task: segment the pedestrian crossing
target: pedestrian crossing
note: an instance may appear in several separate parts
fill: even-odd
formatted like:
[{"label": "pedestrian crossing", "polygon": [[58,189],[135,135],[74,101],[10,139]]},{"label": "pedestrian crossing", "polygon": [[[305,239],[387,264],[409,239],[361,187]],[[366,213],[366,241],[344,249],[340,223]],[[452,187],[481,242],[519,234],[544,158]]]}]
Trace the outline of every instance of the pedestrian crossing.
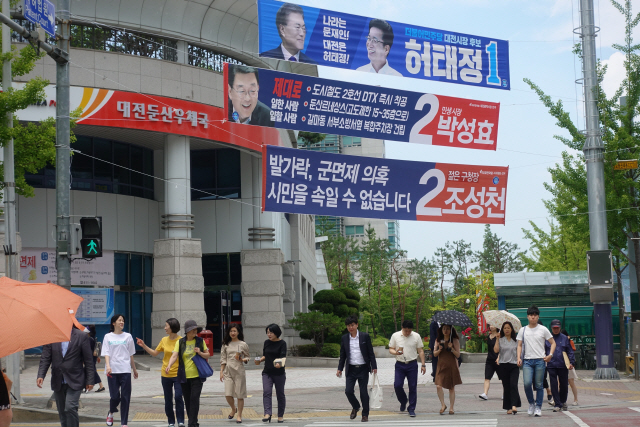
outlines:
[{"label": "pedestrian crossing", "polygon": [[[370,420],[368,425],[373,425],[379,427],[385,426],[394,427],[450,427],[454,426],[459,427],[495,427],[499,424],[497,419],[486,419],[454,417],[448,416],[443,418],[425,420],[415,419],[405,421],[393,420]],[[353,427],[353,421],[335,422],[320,421],[309,424],[306,424],[305,427]]]}]

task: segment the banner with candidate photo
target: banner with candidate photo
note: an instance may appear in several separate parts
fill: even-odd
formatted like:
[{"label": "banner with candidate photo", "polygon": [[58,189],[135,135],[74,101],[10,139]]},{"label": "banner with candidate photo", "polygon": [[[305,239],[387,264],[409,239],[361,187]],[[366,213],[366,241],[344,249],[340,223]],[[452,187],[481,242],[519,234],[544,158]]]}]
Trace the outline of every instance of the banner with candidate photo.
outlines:
[{"label": "banner with candidate photo", "polygon": [[324,133],[443,146],[488,150],[496,150],[498,133],[499,103],[472,100],[330,80],[278,71],[225,63],[224,69],[226,108],[225,116],[233,122],[311,132]]},{"label": "banner with candidate photo", "polygon": [[329,216],[467,223],[505,224],[508,167],[467,165],[410,161],[343,155],[271,146],[263,146],[263,167],[262,210],[266,211]]},{"label": "banner with candidate photo", "polygon": [[273,0],[258,0],[259,32],[259,52],[261,57],[265,57],[401,77],[407,77],[506,90],[510,90],[509,42],[505,40],[389,21],[381,17],[371,18]]}]

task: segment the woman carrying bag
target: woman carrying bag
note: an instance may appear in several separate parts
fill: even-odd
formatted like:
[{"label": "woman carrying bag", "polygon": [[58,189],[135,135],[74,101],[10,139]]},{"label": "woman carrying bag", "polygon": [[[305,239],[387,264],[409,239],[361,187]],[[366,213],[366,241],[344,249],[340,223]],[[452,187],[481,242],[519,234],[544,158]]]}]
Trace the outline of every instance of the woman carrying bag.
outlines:
[{"label": "woman carrying bag", "polygon": [[[225,397],[233,412],[227,418],[232,419],[237,414],[236,423],[242,423],[242,415],[244,404],[244,400],[247,396],[246,385],[246,374],[244,364],[248,363],[249,359],[249,346],[245,343],[241,325],[234,324],[228,327],[222,344],[220,362],[221,366],[220,375],[220,381],[224,382],[225,392]],[[236,407],[234,399],[237,399],[237,407]]]},{"label": "woman carrying bag", "polygon": [[184,329],[186,337],[179,339],[176,344],[169,362],[165,370],[168,375],[172,366],[177,360],[179,361],[178,374],[178,378],[181,384],[188,421],[188,427],[198,427],[198,417],[200,402],[200,397],[204,381],[206,380],[206,376],[210,376],[212,372],[210,366],[207,374],[199,372],[208,365],[207,361],[210,356],[207,346],[203,339],[196,335],[202,330],[193,319],[185,322]]},{"label": "woman carrying bag", "polygon": [[263,355],[261,358],[256,358],[255,362],[258,366],[263,360],[266,364],[262,374],[263,386],[263,399],[264,413],[263,422],[271,422],[272,414],[272,396],[273,388],[275,385],[278,405],[278,423],[283,423],[283,416],[285,411],[286,399],[284,392],[284,388],[286,380],[284,365],[286,359],[287,349],[286,342],[280,339],[282,332],[280,328],[277,324],[271,324],[266,327],[266,331],[268,339],[264,342]]},{"label": "woman carrying bag", "polygon": [[459,339],[456,330],[450,325],[442,324],[439,329],[437,341],[434,347],[434,356],[438,357],[438,364],[434,382],[437,387],[437,393],[442,406],[439,412],[443,416],[447,408],[444,398],[444,393],[443,389],[448,389],[450,404],[449,414],[454,415],[455,393],[455,386],[462,383],[459,370],[459,366],[457,358],[460,357]]},{"label": "woman carrying bag", "polygon": [[501,373],[500,375],[503,386],[503,409],[507,410],[507,414],[517,414],[518,409],[521,405],[521,401],[518,389],[519,369],[517,362],[517,346],[516,335],[511,322],[505,322],[502,326],[499,340],[495,341],[494,351],[500,354],[500,361],[499,368]]}]

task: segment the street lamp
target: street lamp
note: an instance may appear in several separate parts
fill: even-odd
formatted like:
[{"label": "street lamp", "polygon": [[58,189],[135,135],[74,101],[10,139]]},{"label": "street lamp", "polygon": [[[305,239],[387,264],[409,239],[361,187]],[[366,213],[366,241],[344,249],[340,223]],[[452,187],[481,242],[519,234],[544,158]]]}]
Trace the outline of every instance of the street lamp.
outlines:
[{"label": "street lamp", "polygon": [[467,298],[465,302],[465,310],[467,309],[467,305],[471,304],[470,303],[470,299]]}]

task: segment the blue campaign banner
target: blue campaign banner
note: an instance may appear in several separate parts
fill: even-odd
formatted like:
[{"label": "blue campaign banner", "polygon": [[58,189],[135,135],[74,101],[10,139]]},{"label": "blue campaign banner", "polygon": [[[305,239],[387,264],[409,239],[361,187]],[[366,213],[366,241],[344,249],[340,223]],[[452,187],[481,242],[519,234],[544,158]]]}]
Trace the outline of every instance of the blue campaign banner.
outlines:
[{"label": "blue campaign banner", "polygon": [[431,162],[421,162],[343,155],[271,146],[263,146],[263,171],[262,210],[266,211],[302,214],[384,219],[495,224],[505,224],[508,167],[448,164]]},{"label": "blue campaign banner", "polygon": [[114,316],[114,288],[107,289],[101,288],[71,288],[72,292],[84,298],[77,311],[76,317],[80,323],[84,325],[95,324],[109,324],[112,316]]},{"label": "blue campaign banner", "polygon": [[506,90],[510,90],[509,42],[505,40],[443,30],[348,14],[273,0],[258,0],[259,32],[259,56],[401,77],[407,77]]},{"label": "blue campaign banner", "polygon": [[230,120],[238,123],[320,133],[330,133],[342,135],[462,148],[489,150],[496,150],[500,104],[491,102],[479,101],[345,82],[227,63],[224,67],[226,117]]}]

